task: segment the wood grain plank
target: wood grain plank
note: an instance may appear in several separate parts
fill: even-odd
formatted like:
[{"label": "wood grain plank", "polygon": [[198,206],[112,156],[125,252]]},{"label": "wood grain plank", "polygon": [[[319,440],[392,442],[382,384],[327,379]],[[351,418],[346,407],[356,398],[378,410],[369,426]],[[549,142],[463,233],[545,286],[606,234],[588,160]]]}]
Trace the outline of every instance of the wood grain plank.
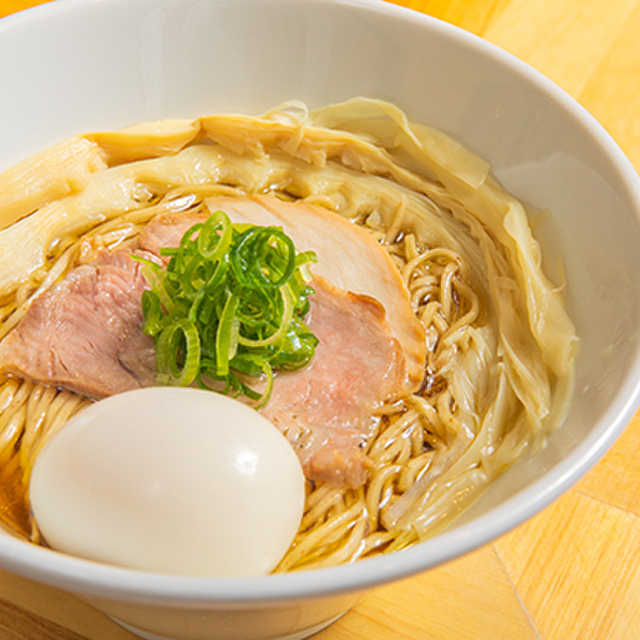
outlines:
[{"label": "wood grain plank", "polygon": [[490,25],[497,20],[510,5],[513,0],[484,0],[480,3],[476,0],[390,0],[392,3],[419,11],[453,24],[478,35],[483,35],[490,29]]},{"label": "wood grain plank", "polygon": [[637,415],[602,461],[576,486],[576,490],[606,503],[640,516],[640,415]]},{"label": "wood grain plank", "polygon": [[[22,635],[17,636],[26,640],[39,640],[43,619],[52,623],[51,634],[59,634],[46,636],[54,640],[67,637],[60,634],[63,628],[74,634],[68,638],[80,637],[95,640],[135,640],[136,636],[123,629],[104,614],[90,605],[67,593],[7,572],[0,570],[0,638],[4,640],[3,629],[12,629],[15,625]],[[17,609],[2,608],[2,602],[11,604]],[[34,621],[31,626],[29,620]]]},{"label": "wood grain plank", "polygon": [[625,152],[639,173],[640,171],[640,3],[636,0],[634,10],[626,17],[624,26],[614,41],[578,97],[580,101],[605,127]]},{"label": "wood grain plank", "polygon": [[5,640],[87,640],[88,636],[80,635],[39,616],[25,610],[7,601],[0,600],[0,637]]},{"label": "wood grain plank", "polygon": [[479,550],[448,564],[413,578],[392,584],[374,591],[363,600],[361,604],[326,631],[314,636],[318,640],[355,640],[361,638],[380,640],[391,638],[395,640],[461,640],[465,639],[482,640],[508,639],[513,640],[536,640],[538,635],[493,547],[485,546]]},{"label": "wood grain plank", "polygon": [[640,635],[640,582],[640,518],[572,490],[535,518],[493,544],[499,554],[543,640],[636,640]]},{"label": "wood grain plank", "polygon": [[513,0],[495,21],[491,22],[481,35],[522,59],[554,81],[574,97],[578,96],[625,26],[629,17],[637,5],[637,0]]}]

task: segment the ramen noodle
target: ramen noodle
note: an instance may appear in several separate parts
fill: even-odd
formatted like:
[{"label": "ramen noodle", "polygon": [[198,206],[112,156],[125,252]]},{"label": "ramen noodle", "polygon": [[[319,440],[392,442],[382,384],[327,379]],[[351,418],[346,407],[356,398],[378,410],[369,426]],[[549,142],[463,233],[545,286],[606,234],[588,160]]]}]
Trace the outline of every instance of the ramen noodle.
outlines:
[{"label": "ramen noodle", "polygon": [[[76,136],[0,174],[0,340],[16,328],[32,302],[62,279],[73,267],[91,260],[102,249],[113,249],[137,237],[143,226],[164,212],[200,211],[207,197],[243,197],[261,194],[329,209],[365,230],[389,253],[411,298],[413,310],[423,327],[427,358],[423,382],[416,392],[380,405],[376,433],[365,444],[372,465],[365,485],[354,489],[329,483],[308,482],[305,512],[298,535],[276,571],[329,566],[400,549],[433,535],[447,525],[496,478],[527,452],[535,451],[562,421],[570,396],[577,337],[563,306],[561,292],[542,272],[540,248],[533,236],[525,207],[492,178],[487,163],[441,132],[411,122],[395,105],[375,100],[355,99],[311,112],[300,102],[288,102],[258,117],[227,115],[147,123],[123,130]],[[5,374],[0,387],[1,514],[6,530],[38,542],[38,531],[29,514],[28,483],[33,461],[44,441],[92,401],[71,391]]]}]

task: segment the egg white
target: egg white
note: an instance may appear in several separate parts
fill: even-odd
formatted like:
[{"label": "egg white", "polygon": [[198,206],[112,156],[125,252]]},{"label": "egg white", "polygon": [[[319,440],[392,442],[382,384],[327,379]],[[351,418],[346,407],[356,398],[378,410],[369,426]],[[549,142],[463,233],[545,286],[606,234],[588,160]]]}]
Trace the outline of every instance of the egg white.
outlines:
[{"label": "egg white", "polygon": [[232,576],[262,575],[271,571],[287,551],[299,527],[304,507],[304,477],[298,458],[282,434],[271,423],[245,404],[215,393],[193,389],[157,387],[123,393],[98,402],[74,417],[44,446],[35,463],[30,484],[31,509],[44,541],[56,550],[97,561],[161,573],[189,575]]}]

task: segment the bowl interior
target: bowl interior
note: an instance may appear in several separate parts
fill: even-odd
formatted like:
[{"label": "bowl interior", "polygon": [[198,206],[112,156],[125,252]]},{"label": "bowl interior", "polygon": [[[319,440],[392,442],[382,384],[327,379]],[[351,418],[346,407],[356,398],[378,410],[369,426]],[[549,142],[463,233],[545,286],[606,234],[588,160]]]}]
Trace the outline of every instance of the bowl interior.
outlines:
[{"label": "bowl interior", "polygon": [[[92,3],[66,0],[15,16],[0,22],[0,74],[5,98],[0,106],[0,169],[65,137],[91,130],[117,128],[143,120],[233,111],[257,114],[287,99],[298,98],[315,107],[361,95],[391,100],[406,111],[410,118],[441,129],[489,160],[498,179],[521,199],[552,212],[537,229],[548,271],[554,280],[566,279],[566,301],[581,339],[573,406],[562,429],[552,436],[545,450],[518,464],[499,480],[447,531],[407,552],[326,572],[329,577],[304,588],[300,576],[279,577],[271,594],[336,590],[336,575],[344,589],[406,575],[457,556],[507,531],[549,503],[593,465],[621,431],[638,404],[640,301],[640,190],[636,173],[606,133],[570,98],[531,69],[480,39],[424,16],[373,0],[320,1],[252,0],[110,0]],[[22,545],[16,559],[17,541],[1,538],[0,563],[50,582],[87,586],[97,575],[124,589],[126,572],[104,573],[90,563],[74,562]],[[266,595],[258,581],[255,590],[225,586],[226,593]],[[146,576],[125,589],[149,587]]]}]

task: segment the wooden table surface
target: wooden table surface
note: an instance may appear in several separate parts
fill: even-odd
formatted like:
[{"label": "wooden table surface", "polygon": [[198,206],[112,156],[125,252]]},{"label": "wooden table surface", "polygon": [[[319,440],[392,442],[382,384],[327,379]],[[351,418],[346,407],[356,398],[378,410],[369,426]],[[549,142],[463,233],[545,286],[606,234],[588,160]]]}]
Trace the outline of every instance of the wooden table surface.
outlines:
[{"label": "wooden table surface", "polygon": [[[428,573],[376,590],[333,626],[314,637],[318,640],[415,640],[640,640],[640,413],[605,458],[569,492],[528,523],[470,555]],[[496,43],[547,75],[588,109],[606,128],[640,171],[640,0],[394,0],[398,4],[447,20]],[[97,611],[61,592],[0,572],[0,639],[56,640],[81,638],[119,640],[135,638]],[[42,0],[0,0],[0,17],[39,4]]]}]

